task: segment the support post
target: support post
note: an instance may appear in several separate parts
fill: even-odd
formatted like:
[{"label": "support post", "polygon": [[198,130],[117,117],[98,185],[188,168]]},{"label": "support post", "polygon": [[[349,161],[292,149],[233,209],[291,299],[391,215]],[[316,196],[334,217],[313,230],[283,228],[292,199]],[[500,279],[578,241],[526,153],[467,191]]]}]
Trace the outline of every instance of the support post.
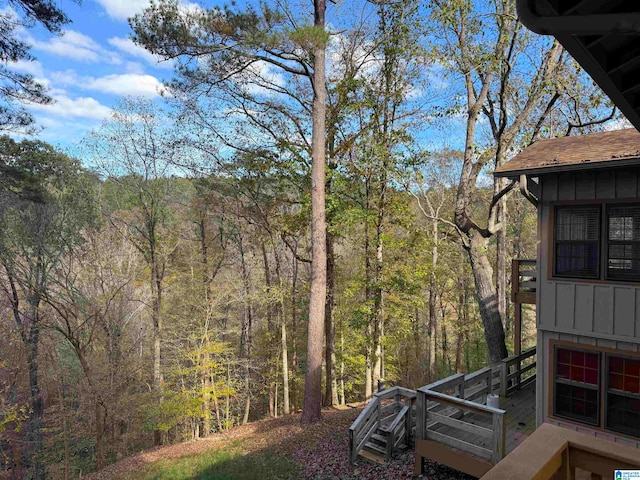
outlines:
[{"label": "support post", "polygon": [[508,375],[509,371],[507,362],[503,361],[501,362],[500,379],[500,391],[499,393],[501,397],[507,397],[508,381]]},{"label": "support post", "polygon": [[405,403],[408,407],[407,414],[405,420],[405,445],[410,448],[411,433],[412,413],[412,408],[413,400],[407,398]]},{"label": "support post", "polygon": [[520,355],[522,350],[522,303],[515,303],[514,306],[514,355]]},{"label": "support post", "polygon": [[425,434],[424,430],[426,423],[426,416],[427,402],[425,393],[419,390],[417,391],[416,406],[416,446],[418,440],[425,439]]},{"label": "support post", "polygon": [[504,457],[505,451],[505,446],[506,426],[503,415],[494,413],[492,421],[493,436],[492,447],[492,461],[495,465]]}]

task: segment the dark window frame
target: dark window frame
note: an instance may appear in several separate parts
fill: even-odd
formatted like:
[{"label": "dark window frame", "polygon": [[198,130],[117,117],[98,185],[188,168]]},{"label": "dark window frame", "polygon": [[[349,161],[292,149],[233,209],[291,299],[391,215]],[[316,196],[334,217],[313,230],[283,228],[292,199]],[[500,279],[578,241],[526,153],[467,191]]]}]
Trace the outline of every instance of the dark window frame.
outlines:
[{"label": "dark window frame", "polygon": [[623,390],[616,389],[612,389],[610,385],[610,363],[612,357],[628,360],[636,361],[640,360],[636,357],[615,353],[605,353],[605,371],[606,373],[603,387],[604,417],[602,423],[603,427],[607,430],[636,438],[640,438],[640,423],[638,430],[635,432],[628,428],[622,427],[610,426],[609,396],[612,395],[640,401],[640,393],[634,393]]},{"label": "dark window frame", "polygon": [[[610,253],[609,245],[613,245],[630,246],[640,250],[640,238],[636,239],[610,240],[610,222],[612,210],[623,208],[640,208],[640,203],[608,203],[604,205],[605,209],[604,216],[606,224],[604,226],[605,231],[603,237],[604,246],[603,250],[604,276],[604,280],[623,281],[640,281],[640,268],[636,274],[620,274],[616,275],[616,272],[611,272],[609,267]],[[630,260],[633,268],[633,259]],[[625,260],[624,258],[619,260]]]},{"label": "dark window frame", "polygon": [[[602,248],[602,214],[600,205],[588,204],[572,204],[570,205],[556,205],[554,208],[553,243],[552,271],[554,277],[565,278],[571,278],[593,280],[597,280],[601,278]],[[558,218],[561,210],[576,210],[595,211],[597,215],[598,232],[595,240],[558,240],[559,223]],[[596,272],[592,275],[581,275],[574,272],[558,273],[558,247],[563,244],[568,245],[572,245],[581,244],[586,245],[590,243],[596,243],[596,252],[597,256],[596,263]]]},{"label": "dark window frame", "polygon": [[[609,384],[611,369],[609,360],[613,357],[636,361],[640,361],[640,351],[622,350],[615,348],[577,343],[573,341],[553,339],[549,339],[547,344],[549,349],[548,362],[546,370],[547,374],[545,379],[546,393],[544,403],[548,418],[564,422],[569,422],[577,426],[581,425],[587,428],[628,439],[632,441],[640,441],[640,432],[634,432],[628,429],[624,431],[620,429],[610,428],[608,420],[609,410],[609,395],[610,391]],[[598,414],[599,423],[595,424],[586,422],[576,418],[556,414],[556,372],[558,361],[558,348],[568,350],[598,354],[599,362],[599,379]],[[640,395],[631,394],[627,397],[640,401]],[[636,374],[634,367],[631,377],[635,380]],[[612,394],[620,394],[620,390],[613,389]],[[624,406],[633,413],[635,406],[630,409]],[[636,388],[633,383],[631,389]],[[587,362],[585,357],[585,367]]]},{"label": "dark window frame", "polygon": [[[551,380],[553,389],[552,395],[553,415],[555,417],[575,421],[582,424],[598,427],[602,424],[601,412],[602,398],[602,355],[601,351],[571,347],[557,344],[553,346],[553,375]],[[598,358],[598,382],[595,386],[585,382],[580,382],[568,379],[558,378],[558,350],[561,349],[589,354],[596,354]],[[567,414],[558,413],[557,400],[558,389],[557,384],[595,391],[597,395],[596,398],[596,417],[595,421],[590,421],[585,418],[581,418]]]}]

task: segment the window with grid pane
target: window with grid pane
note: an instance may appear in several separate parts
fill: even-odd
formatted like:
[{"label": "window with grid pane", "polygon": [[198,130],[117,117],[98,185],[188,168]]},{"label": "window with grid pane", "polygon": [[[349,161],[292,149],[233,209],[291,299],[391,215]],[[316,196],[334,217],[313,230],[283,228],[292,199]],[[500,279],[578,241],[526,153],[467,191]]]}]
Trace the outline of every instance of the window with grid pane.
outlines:
[{"label": "window with grid pane", "polygon": [[607,277],[613,279],[623,279],[636,280],[640,279],[640,205],[625,205],[623,206],[612,206],[607,209]]},{"label": "window with grid pane", "polygon": [[555,384],[554,415],[593,425],[599,425],[600,385],[600,354],[596,352],[590,352],[560,347],[555,348],[555,373],[554,378]]},{"label": "window with grid pane", "polygon": [[611,355],[607,355],[608,370],[606,428],[621,433],[640,437],[640,359],[634,359]]},{"label": "window with grid pane", "polygon": [[597,278],[599,274],[600,206],[592,206],[566,207],[556,207],[555,216],[555,262],[554,275],[561,276],[583,278]]}]

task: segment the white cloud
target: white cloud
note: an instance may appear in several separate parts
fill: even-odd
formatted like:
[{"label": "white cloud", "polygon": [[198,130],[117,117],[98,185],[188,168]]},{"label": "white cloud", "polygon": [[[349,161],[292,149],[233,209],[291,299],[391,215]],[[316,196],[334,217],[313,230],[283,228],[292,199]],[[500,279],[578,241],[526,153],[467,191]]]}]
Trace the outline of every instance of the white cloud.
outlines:
[{"label": "white cloud", "polygon": [[123,52],[133,57],[141,59],[153,66],[160,68],[173,68],[173,61],[161,61],[160,57],[150,52],[144,48],[134,43],[130,38],[117,37],[113,37],[108,40],[108,43]]},{"label": "white cloud", "polygon": [[52,81],[58,86],[73,87],[85,90],[92,90],[115,95],[125,95],[151,97],[159,96],[162,89],[162,84],[158,79],[150,75],[144,74],[141,65],[138,64],[128,65],[134,72],[122,74],[112,74],[101,77],[81,76],[77,74],[74,70],[52,72],[50,76]]},{"label": "white cloud", "polygon": [[81,83],[80,77],[73,70],[69,69],[70,70],[52,72],[50,75],[51,80],[57,85],[62,86],[75,86]]},{"label": "white cloud", "polygon": [[[125,21],[129,18],[132,17],[141,12],[151,4],[151,0],[97,0],[104,8],[109,16],[116,20]],[[186,1],[187,2],[180,2],[180,7],[182,10],[192,12],[201,10],[201,8],[198,4]]]},{"label": "white cloud", "polygon": [[153,97],[159,95],[162,85],[156,78],[150,75],[130,74],[114,74],[95,79],[89,79],[84,88],[117,95],[127,95]]},{"label": "white cloud", "polygon": [[120,64],[121,60],[117,54],[108,51],[103,48],[96,42],[88,36],[73,30],[67,30],[60,36],[55,36],[47,41],[40,41],[28,36],[27,40],[35,49],[46,52],[80,61],[95,63],[99,62],[115,64]]},{"label": "white cloud", "polygon": [[19,72],[26,73],[32,75],[36,77],[44,77],[44,72],[41,63],[36,60],[29,61],[23,60],[17,60],[19,61],[9,64],[10,68]]},{"label": "white cloud", "polygon": [[53,104],[47,105],[31,104],[30,108],[34,110],[40,111],[48,115],[60,117],[76,117],[100,120],[110,115],[111,109],[101,104],[92,97],[80,97],[73,99],[65,95],[55,95]]},{"label": "white cloud", "polygon": [[140,74],[140,75],[144,74],[144,66],[141,64],[137,62],[127,61],[125,65],[125,67],[126,73],[133,74]]},{"label": "white cloud", "polygon": [[148,0],[97,0],[105,9],[109,16],[117,20],[122,20],[124,21],[142,11],[152,3]]}]

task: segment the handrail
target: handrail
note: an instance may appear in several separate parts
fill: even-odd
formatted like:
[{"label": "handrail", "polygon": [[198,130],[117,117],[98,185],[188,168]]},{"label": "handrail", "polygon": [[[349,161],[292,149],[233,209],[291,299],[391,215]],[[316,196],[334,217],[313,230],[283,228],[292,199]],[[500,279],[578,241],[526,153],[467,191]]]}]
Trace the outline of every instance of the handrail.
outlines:
[{"label": "handrail", "polygon": [[458,386],[464,379],[465,375],[461,373],[455,374],[430,384],[419,388],[418,391],[422,391],[427,390],[440,392],[449,388]]},{"label": "handrail", "polygon": [[409,408],[408,406],[404,406],[389,426],[385,427],[385,430],[390,431],[390,432],[395,430],[403,419],[407,412],[408,412]]},{"label": "handrail", "polygon": [[[505,454],[506,440],[506,434],[504,418],[506,411],[442,393],[429,390],[419,389],[418,405],[427,405],[431,399],[460,411],[491,416],[491,429],[480,426],[465,420],[463,414],[456,418],[453,413],[443,414],[444,412],[430,412],[426,410],[420,415],[418,426],[420,434],[417,438],[425,440],[433,440],[463,451],[490,460],[495,464],[499,462]],[[491,440],[491,449],[485,447],[433,429],[430,424],[436,424],[446,425],[458,431],[467,432]],[[430,423],[430,417],[434,420]]]},{"label": "handrail", "polygon": [[[522,381],[522,375],[531,370],[537,367],[537,360],[523,367],[522,362],[527,359],[536,355],[537,353],[536,347],[532,347],[518,355],[511,356],[506,358],[501,361],[500,387],[500,396],[505,397],[514,391],[522,388],[535,380],[535,374]],[[513,366],[515,369],[511,371]]]},{"label": "handrail", "polygon": [[430,396],[436,398],[447,401],[447,402],[459,405],[475,411],[486,413],[495,414],[503,414],[507,411],[497,408],[491,407],[481,404],[467,400],[455,397],[438,392],[432,391],[423,391]]},{"label": "handrail", "polygon": [[[536,260],[524,259],[514,259],[512,262],[512,289],[511,300],[515,303],[535,303],[536,288],[536,284],[538,272],[537,267]],[[530,267],[526,270],[521,270],[521,267]]]},{"label": "handrail", "polygon": [[[350,457],[350,462],[353,463],[361,450],[379,427],[380,418],[379,413],[380,402],[379,398],[374,396],[369,403],[358,416],[349,429]],[[364,436],[359,435],[364,431]],[[375,418],[375,422],[371,421]]]},{"label": "handrail", "polygon": [[[407,413],[409,412],[409,406],[405,405],[398,414],[393,421],[389,426],[385,428],[386,432],[387,442],[387,451],[386,456],[388,460],[390,458],[397,443],[400,439],[399,433],[400,427],[405,426]],[[408,439],[410,432],[405,429],[405,435]]]},{"label": "handrail", "polygon": [[[413,422],[411,407],[416,397],[416,391],[396,386],[375,394],[367,405],[349,428],[350,462],[354,462],[361,451],[377,431],[386,436],[387,446],[386,458],[389,459],[394,448],[398,442],[399,438],[397,438],[404,420],[405,436],[408,445],[410,439]],[[383,420],[388,421],[393,417],[390,424],[384,427],[382,425]],[[393,398],[394,401],[383,406],[382,402]],[[392,413],[385,417],[385,413]]]},{"label": "handrail", "polygon": [[549,424],[543,424],[510,453],[483,476],[480,480],[500,480],[510,478],[518,479],[559,480],[575,479],[575,470],[580,469],[592,474],[591,478],[612,478],[613,470],[640,470],[640,462],[637,449],[623,444],[604,441],[592,436]]}]

